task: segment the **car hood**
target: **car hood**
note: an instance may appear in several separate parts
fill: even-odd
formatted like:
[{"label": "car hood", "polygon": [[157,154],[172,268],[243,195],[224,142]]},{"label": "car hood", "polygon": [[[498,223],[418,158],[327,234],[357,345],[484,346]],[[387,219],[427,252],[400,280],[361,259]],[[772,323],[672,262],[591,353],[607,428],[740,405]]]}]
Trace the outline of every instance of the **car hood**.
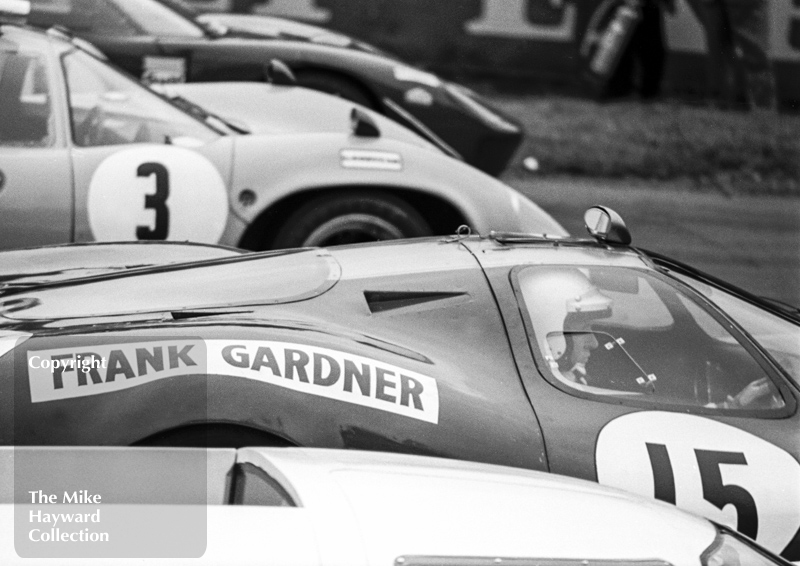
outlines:
[{"label": "car hood", "polygon": [[351,115],[355,107],[372,119],[380,131],[382,136],[440,152],[438,148],[413,132],[373,111],[337,97],[297,86],[280,86],[249,82],[215,82],[211,83],[191,83],[160,85],[156,89],[168,96],[180,96],[222,117],[245,125],[253,134],[290,134],[312,132],[328,132],[351,133]]}]

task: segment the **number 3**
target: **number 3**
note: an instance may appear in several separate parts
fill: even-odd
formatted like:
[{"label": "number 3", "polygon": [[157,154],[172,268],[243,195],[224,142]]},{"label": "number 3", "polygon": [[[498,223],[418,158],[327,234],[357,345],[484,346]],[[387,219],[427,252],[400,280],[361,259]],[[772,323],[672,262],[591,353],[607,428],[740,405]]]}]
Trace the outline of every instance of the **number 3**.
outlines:
[{"label": "number 3", "polygon": [[[728,504],[732,504],[737,510],[737,530],[755,540],[758,530],[758,516],[755,500],[748,491],[737,485],[727,485],[722,483],[720,464],[748,465],[743,453],[694,449],[701,478],[703,498],[721,510]],[[646,443],[654,478],[654,497],[672,504],[676,504],[674,474],[666,446],[662,444]]]},{"label": "number 3", "polygon": [[155,175],[156,192],[145,196],[145,209],[153,209],[155,213],[155,226],[152,230],[149,226],[137,226],[136,237],[140,240],[166,240],[169,230],[169,210],[166,204],[169,194],[169,173],[164,165],[152,162],[141,164],[137,169],[137,176],[144,177]]}]

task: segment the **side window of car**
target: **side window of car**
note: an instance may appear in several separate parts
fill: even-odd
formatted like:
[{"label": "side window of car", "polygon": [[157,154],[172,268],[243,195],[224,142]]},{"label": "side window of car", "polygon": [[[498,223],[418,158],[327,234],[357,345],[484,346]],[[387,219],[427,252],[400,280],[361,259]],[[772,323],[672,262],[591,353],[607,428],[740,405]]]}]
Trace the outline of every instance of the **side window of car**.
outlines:
[{"label": "side window of car", "polygon": [[796,384],[800,387],[800,324],[794,323],[719,288],[702,283],[691,277],[675,272],[674,275],[695,289],[721,308],[750,334],[762,347],[766,349]]},{"label": "side window of car", "polygon": [[51,145],[54,139],[50,92],[48,82],[44,57],[37,54],[21,52],[0,52],[0,118],[0,145],[22,147],[43,147]]},{"label": "side window of car", "polygon": [[235,505],[245,505],[283,507],[293,507],[297,506],[287,491],[273,478],[260,468],[250,463],[244,463],[236,466],[232,480],[232,496],[231,503]]},{"label": "side window of car", "polygon": [[120,10],[112,3],[102,0],[33,0],[28,18],[29,23],[42,27],[49,27],[55,25],[60,25],[70,29],[77,34],[83,33],[122,36],[131,36],[141,34],[134,23]]},{"label": "side window of car", "polygon": [[728,331],[719,314],[666,277],[641,270],[621,267],[530,266],[515,271],[515,286],[524,313],[531,346],[543,375],[568,392],[617,403],[622,399],[632,402],[728,411],[775,410],[785,407],[784,399],[767,370],[769,364],[753,347],[745,347],[743,337]]}]

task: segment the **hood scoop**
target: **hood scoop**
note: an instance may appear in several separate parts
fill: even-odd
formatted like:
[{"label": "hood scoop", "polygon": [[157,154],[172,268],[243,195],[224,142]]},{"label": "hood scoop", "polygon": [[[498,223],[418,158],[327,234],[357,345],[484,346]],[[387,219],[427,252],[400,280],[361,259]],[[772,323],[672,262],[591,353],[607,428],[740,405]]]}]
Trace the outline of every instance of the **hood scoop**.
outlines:
[{"label": "hood scoop", "polygon": [[400,309],[408,309],[415,306],[414,311],[445,307],[469,301],[469,294],[465,292],[406,291],[364,291],[364,296],[371,313],[376,314],[389,311],[396,311]]}]

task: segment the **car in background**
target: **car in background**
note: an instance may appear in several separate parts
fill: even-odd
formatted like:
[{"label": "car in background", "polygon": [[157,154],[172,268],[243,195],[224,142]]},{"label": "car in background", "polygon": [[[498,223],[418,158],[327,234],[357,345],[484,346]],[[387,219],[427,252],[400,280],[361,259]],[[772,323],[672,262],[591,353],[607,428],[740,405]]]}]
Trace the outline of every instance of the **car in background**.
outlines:
[{"label": "car in background", "polygon": [[185,99],[253,134],[284,134],[333,132],[351,135],[355,118],[371,122],[376,128],[380,136],[427,149],[440,154],[444,153],[442,148],[382,115],[343,99],[310,89],[294,85],[283,85],[249,82],[201,82],[195,83],[171,83],[149,85],[152,89],[168,98],[178,100]]},{"label": "car in background", "polygon": [[497,175],[504,169],[523,139],[523,131],[516,121],[495,109],[471,90],[381,54],[292,37],[259,36],[197,21],[174,0],[33,0],[29,22],[46,27],[58,25],[93,43],[115,63],[146,82],[251,81],[263,82],[269,79],[269,62],[275,58],[288,64],[300,85],[334,94],[374,109],[444,146],[449,146],[467,162],[492,175]]},{"label": "car in background", "polygon": [[[14,25],[1,25],[0,30],[0,228],[0,249],[72,242],[136,240],[172,240],[222,244],[256,250],[450,233],[464,223],[478,230],[505,229],[566,233],[553,219],[524,196],[478,170],[441,153],[425,141],[365,109],[351,108],[349,127],[314,132],[304,126],[278,134],[250,134],[248,129],[177,96],[169,101],[101,60],[91,45],[55,30],[46,33]],[[396,135],[396,140],[382,136],[381,127]],[[342,103],[325,96],[339,112]]]},{"label": "car in background", "polygon": [[[612,564],[703,566],[784,566],[785,562],[736,533],[666,505],[577,480],[504,467],[406,455],[320,449],[270,448],[215,449],[81,448],[60,449],[19,447],[0,449],[0,499],[0,559],[5,566],[28,564],[33,556],[48,556],[35,564],[66,566],[99,554],[89,536],[108,535],[109,544],[101,551],[107,565],[122,565],[148,559],[148,564],[305,565],[361,564],[366,565],[454,566]],[[51,533],[33,514],[79,511],[98,517],[97,523],[59,523],[59,535],[80,536],[82,527],[87,541],[42,543]],[[32,502],[30,493],[52,494],[86,493],[101,500],[89,505],[44,505]]]},{"label": "car in background", "polygon": [[[444,457],[544,471],[586,479],[663,500],[739,530],[771,550],[795,561],[800,555],[800,351],[800,317],[661,256],[631,247],[630,233],[614,212],[599,206],[586,213],[592,239],[499,233],[444,237],[196,259],[171,248],[169,263],[119,270],[126,251],[107,261],[104,273],[63,275],[69,263],[80,267],[93,246],[61,250],[51,271],[42,263],[36,273],[5,271],[0,299],[0,445],[296,446],[377,450]],[[0,265],[23,261],[24,251],[0,257]],[[103,367],[81,368],[104,360]]]},{"label": "car in background", "polygon": [[[321,27],[281,17],[262,15],[216,12],[197,14],[197,20],[205,24],[268,37],[288,39],[294,39],[377,54],[396,59],[398,58],[373,45],[334,31]],[[202,6],[196,3],[189,4],[181,0],[167,0],[176,5],[176,9],[183,8],[188,14],[192,14],[196,10],[202,10]]]}]

